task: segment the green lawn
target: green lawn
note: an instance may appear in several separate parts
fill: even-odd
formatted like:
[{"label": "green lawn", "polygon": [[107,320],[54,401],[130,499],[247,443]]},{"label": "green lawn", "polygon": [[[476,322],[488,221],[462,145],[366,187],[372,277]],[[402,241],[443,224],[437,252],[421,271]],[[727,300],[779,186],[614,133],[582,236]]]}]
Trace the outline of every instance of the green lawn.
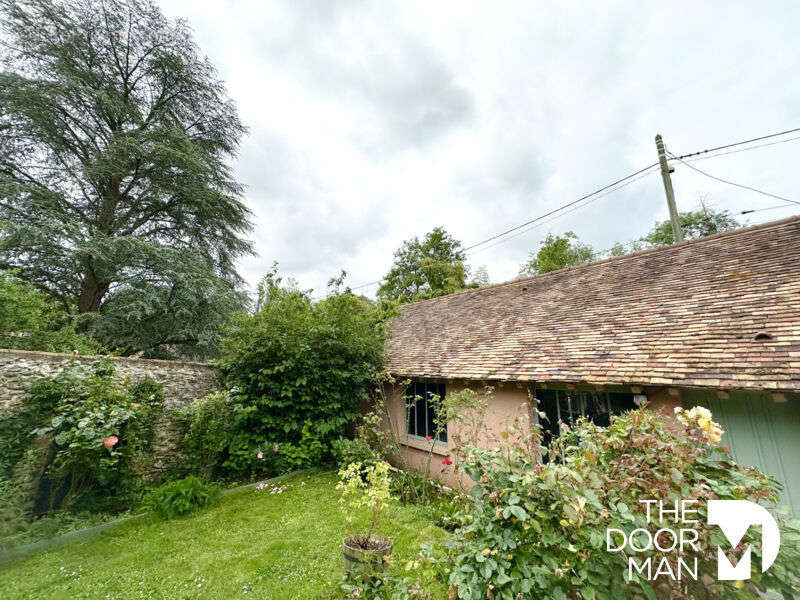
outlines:
[{"label": "green lawn", "polygon": [[[336,597],[337,583],[342,575],[341,542],[344,526],[333,473],[298,474],[274,485],[287,487],[279,495],[251,488],[222,498],[214,507],[188,517],[164,522],[152,518],[126,523],[90,539],[74,541],[64,546],[19,560],[0,569],[0,597],[4,600],[50,598],[162,598],[166,599],[215,598],[311,599]],[[442,540],[447,534],[413,511],[396,504],[387,507],[381,533],[394,537],[396,559],[410,558],[418,552],[420,543]],[[434,588],[438,598],[444,588]]]}]

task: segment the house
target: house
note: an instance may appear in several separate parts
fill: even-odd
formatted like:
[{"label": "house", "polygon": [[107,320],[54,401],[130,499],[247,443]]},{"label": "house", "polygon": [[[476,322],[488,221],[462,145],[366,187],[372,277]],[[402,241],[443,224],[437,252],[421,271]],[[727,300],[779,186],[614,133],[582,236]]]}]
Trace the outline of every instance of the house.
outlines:
[{"label": "house", "polygon": [[[468,387],[495,387],[483,433],[485,443],[525,409],[530,395],[550,419],[542,425],[558,436],[558,421],[570,422],[583,413],[595,416],[627,410],[646,398],[650,407],[671,412],[675,406],[707,405],[726,430],[724,440],[741,464],[753,464],[776,476],[785,486],[784,501],[800,515],[800,216],[739,230],[406,305],[393,322],[388,350],[389,370],[410,386],[396,385],[388,395],[392,420],[411,464],[422,469],[427,457],[426,435],[435,434],[434,456],[445,457],[451,447],[455,424],[436,434],[427,397],[432,393],[443,395]],[[406,398],[421,397],[407,406]],[[448,476],[451,484],[459,483],[454,475]]]}]

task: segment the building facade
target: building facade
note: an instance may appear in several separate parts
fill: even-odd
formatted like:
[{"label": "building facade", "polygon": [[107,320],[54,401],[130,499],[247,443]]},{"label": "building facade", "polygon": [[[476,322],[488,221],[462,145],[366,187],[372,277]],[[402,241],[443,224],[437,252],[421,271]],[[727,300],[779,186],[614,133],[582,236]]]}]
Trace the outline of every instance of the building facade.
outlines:
[{"label": "building facade", "polygon": [[[671,415],[675,406],[707,405],[726,430],[724,440],[740,463],[756,465],[785,484],[784,502],[800,515],[800,216],[784,220],[496,285],[406,305],[394,320],[388,350],[390,372],[407,384],[396,385],[389,394],[392,422],[411,465],[421,469],[427,464],[429,447],[442,459],[450,454],[456,425],[447,423],[446,431],[435,431],[427,397],[457,392],[467,386],[479,391],[488,385],[494,389],[480,443],[493,445],[509,422],[521,416],[535,419],[538,410],[548,415],[543,435],[557,435],[558,424],[585,415],[601,424],[612,414],[635,407],[646,399],[649,407]],[[466,485],[462,478],[448,473],[448,484]],[[442,461],[432,460],[432,471],[439,474]]]}]

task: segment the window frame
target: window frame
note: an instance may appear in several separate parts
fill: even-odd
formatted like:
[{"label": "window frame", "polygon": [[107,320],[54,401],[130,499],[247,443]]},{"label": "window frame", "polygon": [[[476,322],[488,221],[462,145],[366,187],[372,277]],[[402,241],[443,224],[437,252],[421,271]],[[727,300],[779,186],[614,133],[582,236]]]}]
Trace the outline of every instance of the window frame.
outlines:
[{"label": "window frame", "polygon": [[[610,417],[635,408],[647,397],[643,394],[637,394],[628,388],[599,390],[595,388],[577,388],[549,387],[535,389],[534,395],[536,399],[537,412],[541,411],[548,415],[549,421],[541,422],[537,414],[537,422],[542,428],[542,444],[546,446],[552,440],[561,435],[561,423],[572,425],[576,419],[582,416],[592,416],[586,411],[590,400],[593,396],[600,411],[597,416],[605,414]],[[548,398],[540,397],[540,393],[552,396]],[[548,409],[556,408],[553,416]]]},{"label": "window frame", "polygon": [[[437,395],[443,400],[446,395],[446,383],[440,383],[424,381],[412,381],[406,388],[403,395],[404,411],[404,434],[408,440],[429,444],[426,435],[435,435],[429,432],[429,427],[433,427],[432,416],[429,420],[432,409],[429,404],[430,395]],[[438,446],[446,447],[448,443],[448,428],[446,422],[443,427],[437,432],[432,441]],[[424,405],[425,417],[425,435],[419,435],[419,421],[417,414],[420,403]],[[412,404],[411,400],[419,396]]]}]

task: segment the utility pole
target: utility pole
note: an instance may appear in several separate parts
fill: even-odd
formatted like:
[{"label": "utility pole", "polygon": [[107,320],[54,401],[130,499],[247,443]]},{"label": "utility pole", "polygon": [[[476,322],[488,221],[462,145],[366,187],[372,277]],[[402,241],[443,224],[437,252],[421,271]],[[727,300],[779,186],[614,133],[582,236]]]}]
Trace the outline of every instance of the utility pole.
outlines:
[{"label": "utility pole", "polygon": [[673,189],[670,174],[670,169],[667,162],[665,147],[661,135],[657,134],[655,138],[659,160],[670,216],[675,242],[676,243],[683,242],[683,237],[680,225],[679,217],[675,202]]}]

